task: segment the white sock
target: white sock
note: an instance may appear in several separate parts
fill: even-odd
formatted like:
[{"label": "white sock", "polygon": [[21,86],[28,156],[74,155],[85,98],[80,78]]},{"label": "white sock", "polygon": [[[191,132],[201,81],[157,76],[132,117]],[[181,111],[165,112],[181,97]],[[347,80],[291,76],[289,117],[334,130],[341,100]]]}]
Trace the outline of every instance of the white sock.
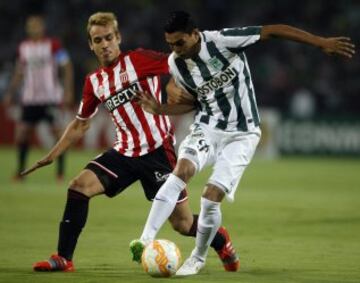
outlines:
[{"label": "white sock", "polygon": [[149,214],[142,234],[140,239],[147,242],[154,240],[158,232],[162,226],[171,214],[175,207],[180,193],[185,187],[187,184],[174,174],[170,174],[167,180],[161,187],[154,198],[152,206]]},{"label": "white sock", "polygon": [[196,246],[191,255],[198,258],[203,261],[205,261],[209,247],[216,234],[216,233],[219,228],[221,224],[221,218],[222,218],[220,206],[221,202],[215,202],[202,197],[201,200],[201,208],[199,216],[198,223],[196,238]]}]

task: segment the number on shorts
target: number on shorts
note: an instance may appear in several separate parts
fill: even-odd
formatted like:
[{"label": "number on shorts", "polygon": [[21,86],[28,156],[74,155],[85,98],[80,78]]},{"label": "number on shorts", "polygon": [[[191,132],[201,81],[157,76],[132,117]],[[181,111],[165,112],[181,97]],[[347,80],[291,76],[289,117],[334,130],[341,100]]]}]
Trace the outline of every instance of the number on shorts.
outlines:
[{"label": "number on shorts", "polygon": [[205,139],[200,139],[198,142],[198,147],[199,151],[203,151],[208,152],[209,150],[209,146],[206,142]]}]

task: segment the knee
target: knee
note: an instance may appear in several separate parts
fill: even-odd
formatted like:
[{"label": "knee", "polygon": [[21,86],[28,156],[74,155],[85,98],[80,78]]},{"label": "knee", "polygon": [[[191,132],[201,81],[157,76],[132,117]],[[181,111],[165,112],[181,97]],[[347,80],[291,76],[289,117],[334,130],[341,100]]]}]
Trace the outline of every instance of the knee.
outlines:
[{"label": "knee", "polygon": [[86,187],[84,183],[80,178],[76,177],[70,181],[69,186],[70,189],[75,191],[83,193],[85,191],[85,187]]},{"label": "knee", "polygon": [[177,164],[173,172],[175,175],[181,179],[186,183],[194,176],[196,169],[193,163],[190,161],[183,159],[181,159]]},{"label": "knee", "polygon": [[90,198],[96,195],[97,195],[101,194],[105,192],[105,190],[99,179],[97,177],[92,171],[85,169],[87,170],[84,170],[76,177],[71,181],[69,187],[70,189],[81,193],[85,195]]},{"label": "knee", "polygon": [[94,196],[95,194],[93,188],[81,178],[77,177],[70,181],[69,188],[74,191],[79,192],[90,198]]}]

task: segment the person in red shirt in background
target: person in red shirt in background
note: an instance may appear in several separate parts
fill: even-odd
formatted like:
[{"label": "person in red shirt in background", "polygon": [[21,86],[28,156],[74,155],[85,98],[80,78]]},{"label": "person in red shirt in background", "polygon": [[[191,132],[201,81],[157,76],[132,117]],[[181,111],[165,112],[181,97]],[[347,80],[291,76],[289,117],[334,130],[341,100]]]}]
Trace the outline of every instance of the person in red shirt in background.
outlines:
[{"label": "person in red shirt in background", "polygon": [[[33,267],[35,271],[74,271],[73,256],[78,238],[87,220],[89,201],[92,197],[104,194],[109,197],[113,197],[120,193],[136,181],[140,181],[147,199],[152,201],[161,186],[175,167],[176,157],[173,145],[174,139],[172,126],[167,116],[150,114],[144,111],[133,98],[138,91],[146,91],[159,102],[165,103],[166,96],[161,93],[160,76],[169,74],[168,63],[168,55],[149,50],[139,49],[124,52],[120,50],[121,36],[118,29],[118,24],[114,14],[99,12],[90,16],[87,28],[90,49],[94,52],[100,64],[100,68],[85,78],[82,100],[76,118],[69,123],[61,138],[48,154],[23,173],[25,175],[51,163],[68,148],[82,137],[90,126],[91,118],[97,113],[98,105],[103,104],[111,117],[116,129],[116,140],[113,147],[90,161],[80,173],[70,184],[63,218],[60,224],[57,254],[52,255],[49,260],[36,262]],[[184,235],[195,237],[197,226],[197,215],[193,215],[188,202],[186,189],[183,189],[178,198],[173,213],[168,217],[173,229]],[[238,269],[238,258],[231,246],[229,235],[225,227],[220,227],[211,245],[218,254],[226,270],[229,270],[229,264],[233,263],[232,269]],[[189,103],[178,107],[183,112],[184,108],[192,109],[193,101],[170,81],[167,90],[173,101],[179,101],[173,96],[179,96]]]},{"label": "person in red shirt in background", "polygon": [[[48,122],[52,133],[57,140],[61,134],[61,115],[61,105],[70,106],[73,102],[73,70],[72,63],[68,54],[57,38],[51,38],[46,36],[45,31],[45,23],[42,15],[32,15],[27,18],[25,27],[27,38],[20,43],[18,49],[18,56],[15,67],[14,73],[4,97],[4,102],[5,108],[14,102],[14,95],[21,85],[22,87],[21,92],[20,103],[22,112],[20,121],[18,121],[16,129],[16,142],[18,149],[18,167],[15,176],[15,180],[21,180],[20,172],[25,169],[31,135],[37,124],[42,121]],[[62,181],[64,173],[64,157],[63,155],[58,158],[57,178]]]}]

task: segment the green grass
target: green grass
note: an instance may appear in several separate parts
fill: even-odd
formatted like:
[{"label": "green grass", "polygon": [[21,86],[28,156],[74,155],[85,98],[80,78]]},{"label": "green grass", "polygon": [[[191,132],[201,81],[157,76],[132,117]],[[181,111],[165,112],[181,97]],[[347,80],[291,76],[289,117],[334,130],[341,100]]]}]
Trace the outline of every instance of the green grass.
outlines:
[{"label": "green grass", "polygon": [[[205,268],[199,275],[183,279],[179,278],[163,279],[178,282],[284,282],[288,283],[360,282],[360,159],[287,158],[274,161],[255,160],[247,170],[240,185],[235,203],[222,203],[223,223],[230,231],[235,246],[241,255],[241,271],[237,273],[225,273],[215,253],[211,251]],[[31,266],[34,261],[45,259],[56,250],[58,226],[63,211],[67,185],[57,185],[54,178],[54,166],[40,170],[28,178],[25,183],[15,184],[9,181],[15,167],[15,152],[10,148],[1,148],[0,156],[0,282],[78,282],[159,282],[144,273],[139,266],[131,262],[128,247],[129,242],[140,235],[150,206],[143,196],[140,186],[136,184],[116,198],[96,197],[91,201],[88,222],[80,238],[74,260],[78,272],[67,274],[55,273],[49,274],[32,273]],[[67,181],[78,173],[81,169],[96,153],[72,151],[68,156]],[[158,237],[174,240],[181,249],[184,259],[188,256],[194,244],[194,239],[178,236],[167,223]],[[206,171],[196,177],[190,186],[191,206],[196,213],[199,209],[199,199],[203,186],[210,171]],[[36,161],[44,152],[31,152],[30,161]]]}]

